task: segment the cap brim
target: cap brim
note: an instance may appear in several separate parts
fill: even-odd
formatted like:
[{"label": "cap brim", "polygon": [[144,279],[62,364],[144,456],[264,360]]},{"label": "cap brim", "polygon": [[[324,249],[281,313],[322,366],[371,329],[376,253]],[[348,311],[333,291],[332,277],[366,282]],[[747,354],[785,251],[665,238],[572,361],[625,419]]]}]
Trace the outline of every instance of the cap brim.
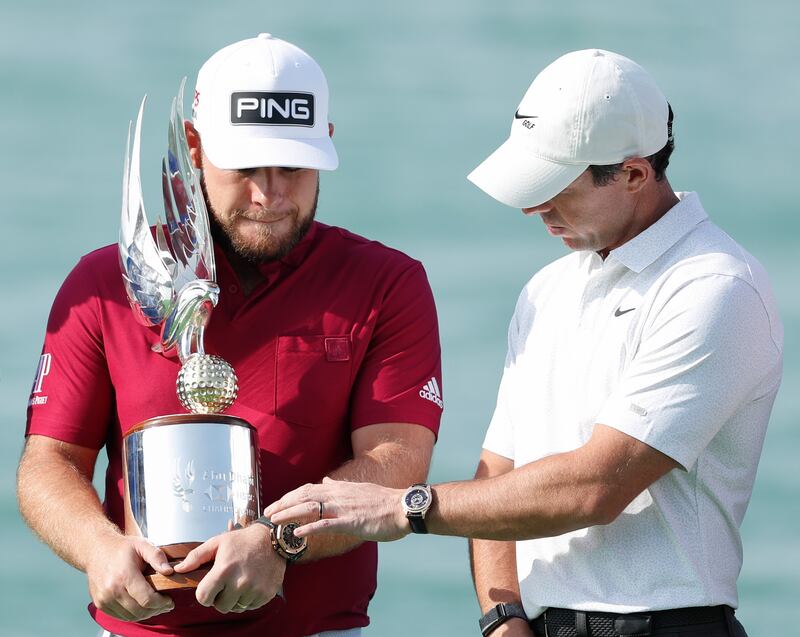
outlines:
[{"label": "cap brim", "polygon": [[510,138],[468,175],[467,179],[499,202],[515,208],[530,208],[544,203],[562,191],[586,170],[587,165],[558,163],[535,156],[525,147]]},{"label": "cap brim", "polygon": [[251,138],[244,141],[230,140],[220,143],[216,140],[202,137],[203,150],[211,162],[218,168],[231,170],[274,166],[304,168],[330,171],[338,168],[338,156],[330,137],[301,139],[259,138]]}]

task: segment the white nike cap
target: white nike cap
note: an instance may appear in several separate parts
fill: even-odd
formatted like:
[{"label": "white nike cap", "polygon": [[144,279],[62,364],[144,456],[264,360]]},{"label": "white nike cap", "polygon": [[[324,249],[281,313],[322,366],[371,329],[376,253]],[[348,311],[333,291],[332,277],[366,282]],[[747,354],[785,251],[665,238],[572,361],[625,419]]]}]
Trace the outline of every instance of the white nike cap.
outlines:
[{"label": "white nike cap", "polygon": [[591,165],[612,165],[633,157],[648,157],[664,147],[668,138],[668,102],[653,79],[643,68],[628,58],[612,52],[595,49],[572,52],[557,59],[536,77],[524,96],[514,117],[509,139],[467,176],[469,180],[501,203],[518,208],[527,208],[542,204],[561,192]]},{"label": "white nike cap", "polygon": [[193,105],[193,123],[200,134],[203,150],[214,165],[223,169],[237,169],[278,166],[334,170],[338,165],[338,157],[329,134],[328,123],[329,94],[327,81],[319,65],[303,49],[263,32],[256,37],[232,44],[215,53],[201,68],[198,74]]}]

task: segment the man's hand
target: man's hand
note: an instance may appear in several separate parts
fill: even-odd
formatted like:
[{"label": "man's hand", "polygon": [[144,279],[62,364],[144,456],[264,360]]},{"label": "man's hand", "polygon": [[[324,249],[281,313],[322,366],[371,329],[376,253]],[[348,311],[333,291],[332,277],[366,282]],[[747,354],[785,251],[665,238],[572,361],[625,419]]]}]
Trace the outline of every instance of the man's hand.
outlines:
[{"label": "man's hand", "polygon": [[213,566],[201,581],[196,592],[196,600],[205,607],[214,606],[220,613],[241,612],[257,609],[272,600],[281,588],[287,562],[272,549],[268,529],[262,524],[252,524],[245,528],[217,535],[191,551],[181,563],[175,565],[175,573],[185,573],[198,568],[205,563],[213,561]]},{"label": "man's hand", "polygon": [[142,575],[146,563],[162,575],[171,575],[173,570],[162,550],[140,537],[117,535],[98,541],[92,558],[87,564],[86,570],[91,598],[95,606],[107,615],[126,621],[140,621],[170,611],[175,607],[171,598],[156,592]]},{"label": "man's hand", "polygon": [[[374,541],[390,541],[400,539],[411,531],[401,504],[404,490],[389,488],[370,483],[352,483],[325,478],[322,484],[307,484],[287,494],[265,509],[264,513],[274,524],[283,524],[294,521],[306,522],[295,530],[295,536],[300,537],[321,533],[339,533]],[[322,518],[319,517],[321,502]]]}]

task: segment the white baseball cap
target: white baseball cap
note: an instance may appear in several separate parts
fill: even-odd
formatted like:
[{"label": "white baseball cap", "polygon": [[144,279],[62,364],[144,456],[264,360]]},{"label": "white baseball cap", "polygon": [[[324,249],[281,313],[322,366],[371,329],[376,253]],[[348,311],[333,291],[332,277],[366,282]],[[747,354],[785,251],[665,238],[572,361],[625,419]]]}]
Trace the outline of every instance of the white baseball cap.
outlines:
[{"label": "white baseball cap", "polygon": [[203,150],[214,165],[223,169],[239,169],[269,166],[279,166],[334,170],[338,165],[338,157],[329,134],[328,123],[329,92],[326,79],[319,65],[303,49],[263,32],[256,37],[232,44],[215,53],[201,68],[198,74],[193,105],[194,126],[200,134]]},{"label": "white baseball cap", "polygon": [[650,75],[640,66],[628,58],[609,51],[594,49],[571,52],[555,60],[534,79],[515,113],[509,138],[468,176],[469,180],[501,203],[518,208],[527,208],[542,204],[561,192],[591,165],[612,165],[633,157],[646,157],[657,152],[668,142],[668,105],[666,99]]}]

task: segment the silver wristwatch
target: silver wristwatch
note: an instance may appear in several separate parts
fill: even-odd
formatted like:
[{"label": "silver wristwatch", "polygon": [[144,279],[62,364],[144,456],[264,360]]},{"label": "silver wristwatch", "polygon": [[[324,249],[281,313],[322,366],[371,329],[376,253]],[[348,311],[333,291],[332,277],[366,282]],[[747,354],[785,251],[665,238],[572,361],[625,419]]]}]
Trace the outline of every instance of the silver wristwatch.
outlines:
[{"label": "silver wristwatch", "polygon": [[420,483],[410,486],[404,493],[402,500],[402,505],[410,525],[413,533],[417,533],[424,534],[428,533],[424,519],[433,502],[433,494],[429,484]]}]

